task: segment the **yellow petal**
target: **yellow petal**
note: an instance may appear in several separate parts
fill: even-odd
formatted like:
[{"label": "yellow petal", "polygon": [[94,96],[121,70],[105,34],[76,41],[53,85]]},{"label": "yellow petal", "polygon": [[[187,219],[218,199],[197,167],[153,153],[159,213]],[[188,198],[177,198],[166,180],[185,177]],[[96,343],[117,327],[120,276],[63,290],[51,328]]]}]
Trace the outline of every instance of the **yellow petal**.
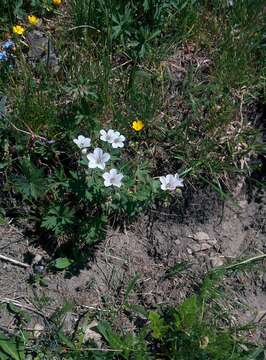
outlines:
[{"label": "yellow petal", "polygon": [[52,0],[53,5],[58,6],[60,6],[62,2],[62,0]]},{"label": "yellow petal", "polygon": [[34,25],[33,26],[37,25],[39,21],[38,17],[37,17],[33,15],[29,15],[27,18],[30,25]]},{"label": "yellow petal", "polygon": [[25,28],[23,26],[19,25],[14,25],[12,29],[15,34],[19,35],[23,35],[24,31],[25,33]]},{"label": "yellow petal", "polygon": [[134,122],[133,120],[132,127],[135,131],[141,131],[144,127],[144,122],[142,120],[136,119]]}]

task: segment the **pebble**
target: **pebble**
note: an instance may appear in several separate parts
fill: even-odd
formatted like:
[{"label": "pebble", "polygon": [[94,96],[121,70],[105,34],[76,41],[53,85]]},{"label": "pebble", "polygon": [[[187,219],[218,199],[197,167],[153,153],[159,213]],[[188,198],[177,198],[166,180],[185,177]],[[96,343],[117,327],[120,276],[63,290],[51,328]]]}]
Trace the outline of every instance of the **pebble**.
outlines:
[{"label": "pebble", "polygon": [[216,256],[218,257],[214,257],[210,258],[210,262],[212,267],[219,267],[223,265],[224,263],[224,261],[222,257]]},{"label": "pebble", "polygon": [[44,326],[38,323],[37,322],[34,326],[33,330],[33,334],[35,338],[38,338],[41,334],[44,329]]}]

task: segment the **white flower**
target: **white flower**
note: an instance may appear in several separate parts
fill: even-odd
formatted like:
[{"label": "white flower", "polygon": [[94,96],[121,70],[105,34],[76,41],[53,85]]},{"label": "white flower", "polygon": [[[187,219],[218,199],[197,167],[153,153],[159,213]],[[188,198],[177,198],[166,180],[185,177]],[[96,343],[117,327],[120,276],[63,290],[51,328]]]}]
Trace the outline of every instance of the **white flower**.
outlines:
[{"label": "white flower", "polygon": [[114,138],[112,142],[112,144],[111,142],[113,148],[120,148],[124,147],[124,145],[125,137],[118,132],[119,131],[115,131],[114,134]]},{"label": "white flower", "polygon": [[120,188],[122,184],[121,181],[124,176],[122,174],[118,173],[116,169],[112,169],[108,172],[106,172],[102,175],[104,179],[104,185],[107,187],[112,186],[112,185]]},{"label": "white flower", "polygon": [[74,143],[81,149],[90,147],[91,143],[91,139],[90,138],[86,138],[82,135],[79,135],[78,138],[73,140]]},{"label": "white flower", "polygon": [[177,174],[173,175],[169,174],[166,176],[162,176],[159,178],[161,182],[161,189],[164,190],[169,190],[173,191],[174,190],[178,187],[183,187],[183,179],[178,176],[180,175]]},{"label": "white flower", "polygon": [[110,129],[107,131],[106,131],[102,129],[101,131],[100,129],[100,136],[101,134],[100,138],[102,141],[107,142],[111,144],[115,138],[115,131],[111,129]]},{"label": "white flower", "polygon": [[93,153],[89,153],[87,156],[88,161],[89,159],[89,165],[88,163],[89,168],[99,168],[103,170],[104,170],[105,166],[105,164],[110,158],[110,154],[106,153],[104,153],[102,149],[98,148],[95,148]]},{"label": "white flower", "polygon": [[120,134],[120,132],[110,129],[107,131],[106,131],[102,129],[100,132],[100,139],[105,142],[111,143],[113,148],[120,148],[124,147],[125,136],[124,138],[124,136]]}]

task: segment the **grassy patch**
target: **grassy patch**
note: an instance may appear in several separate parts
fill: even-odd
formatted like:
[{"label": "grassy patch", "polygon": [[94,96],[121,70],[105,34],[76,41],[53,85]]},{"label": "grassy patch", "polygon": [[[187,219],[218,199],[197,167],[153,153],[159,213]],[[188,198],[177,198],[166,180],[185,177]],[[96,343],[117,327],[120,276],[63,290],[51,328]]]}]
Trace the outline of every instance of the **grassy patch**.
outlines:
[{"label": "grassy patch", "polygon": [[[263,34],[265,27],[264,1],[230,2],[220,0],[214,3],[189,1],[108,1],[78,0],[59,6],[48,1],[7,3],[2,1],[3,10],[8,8],[8,19],[1,15],[5,24],[1,34],[3,40],[11,37],[15,44],[5,52],[6,58],[1,61],[0,89],[2,94],[1,131],[1,164],[2,206],[8,214],[19,213],[35,222],[40,232],[47,231],[58,240],[78,247],[96,242],[103,237],[107,223],[123,224],[133,220],[154,204],[168,203],[181,196],[179,192],[160,190],[159,176],[178,173],[185,179],[184,197],[189,187],[210,186],[224,196],[233,189],[235,180],[250,174],[254,161],[258,166],[257,157],[265,155],[265,145],[255,120],[256,106],[265,103],[265,47]],[[117,169],[123,176],[123,186],[119,188],[103,187],[102,172],[87,170],[88,160],[82,156],[72,140],[81,134],[91,137],[94,147],[102,147],[111,154],[110,166]],[[117,129],[126,139],[123,149],[114,149],[100,140],[100,129]],[[42,18],[37,27],[27,24],[27,13],[35,13]],[[14,24],[20,24],[26,31],[22,34],[8,34]],[[132,123],[139,118],[145,126],[139,131],[133,130]]]},{"label": "grassy patch", "polygon": [[[242,2],[237,0],[232,6],[223,0],[215,3],[190,1],[178,2],[131,1],[127,3],[116,1],[75,0],[71,4],[60,7],[42,2],[17,4],[17,8],[7,4],[12,21],[5,19],[6,28],[18,22],[26,28],[24,35],[13,35],[14,46],[7,51],[7,59],[1,62],[0,88],[6,103],[1,120],[2,185],[4,193],[11,193],[20,207],[29,206],[39,227],[76,243],[95,242],[108,220],[128,221],[154,203],[168,200],[158,189],[158,180],[150,180],[166,174],[179,172],[185,178],[186,186],[210,185],[223,196],[231,189],[235,176],[244,176],[252,171],[252,160],[265,153],[265,145],[260,141],[261,136],[253,120],[257,104],[265,102],[265,50],[263,34],[265,23],[263,1]],[[120,191],[112,192],[101,187],[100,182],[87,178],[72,141],[80,132],[95,139],[95,146],[101,146],[98,135],[101,128],[113,128],[121,132],[127,139],[120,166],[128,181]],[[39,27],[44,38],[43,53],[36,56],[40,39],[32,42],[36,29],[26,23],[25,15],[28,11],[44,17]],[[139,118],[145,126],[141,131],[133,131],[132,122]],[[115,167],[120,156],[116,150],[113,157]],[[88,233],[92,234],[92,239],[86,240]],[[2,31],[2,38],[10,36]],[[7,213],[11,210],[6,202]],[[179,196],[172,192],[171,198]]]}]

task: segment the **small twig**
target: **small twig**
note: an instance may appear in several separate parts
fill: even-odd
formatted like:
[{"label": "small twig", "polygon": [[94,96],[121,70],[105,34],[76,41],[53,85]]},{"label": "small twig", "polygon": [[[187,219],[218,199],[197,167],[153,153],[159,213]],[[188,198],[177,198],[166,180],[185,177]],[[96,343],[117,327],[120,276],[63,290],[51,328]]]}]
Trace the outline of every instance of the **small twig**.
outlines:
[{"label": "small twig", "polygon": [[121,64],[117,66],[112,68],[112,72],[113,71],[125,66],[126,65],[132,62],[131,58],[130,60],[128,60]]},{"label": "small twig", "polygon": [[70,31],[71,31],[82,28],[89,28],[94,30],[98,32],[99,34],[101,31],[94,27],[89,25],[79,25],[81,26],[76,26],[69,29],[67,30]]},{"label": "small twig", "polygon": [[25,268],[27,268],[31,265],[24,263],[23,263],[14,259],[12,259],[3,255],[0,255],[0,259],[6,261],[10,262],[16,265],[21,266]]},{"label": "small twig", "polygon": [[9,121],[10,124],[15,130],[20,132],[31,136],[31,137],[35,137],[45,141],[48,140],[45,137],[38,135],[32,132],[27,131],[17,128],[13,123]]},{"label": "small twig", "polygon": [[35,309],[28,305],[22,304],[16,300],[7,298],[3,298],[2,300],[0,297],[0,303],[5,303],[9,304],[10,303],[20,308],[25,309],[29,311],[33,312],[45,318],[45,315],[40,311]]}]

